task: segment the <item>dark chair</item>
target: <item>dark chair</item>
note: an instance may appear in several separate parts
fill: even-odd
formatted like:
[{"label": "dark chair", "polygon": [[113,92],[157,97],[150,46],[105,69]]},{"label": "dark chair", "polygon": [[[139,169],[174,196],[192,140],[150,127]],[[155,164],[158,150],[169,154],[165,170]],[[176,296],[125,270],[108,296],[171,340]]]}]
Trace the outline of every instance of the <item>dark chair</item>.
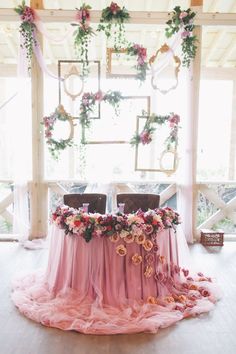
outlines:
[{"label": "dark chair", "polygon": [[129,213],[136,212],[139,208],[143,211],[147,211],[149,209],[154,209],[159,207],[160,199],[160,195],[152,194],[129,193],[125,194],[121,193],[117,195],[117,203],[118,207],[120,202],[125,204],[124,209],[124,213]]},{"label": "dark chair", "polygon": [[64,204],[77,209],[83,206],[83,203],[89,203],[88,210],[88,212],[93,213],[97,212],[103,214],[105,214],[106,208],[106,201],[107,197],[106,194],[90,193],[84,193],[82,194],[65,194],[64,197]]}]

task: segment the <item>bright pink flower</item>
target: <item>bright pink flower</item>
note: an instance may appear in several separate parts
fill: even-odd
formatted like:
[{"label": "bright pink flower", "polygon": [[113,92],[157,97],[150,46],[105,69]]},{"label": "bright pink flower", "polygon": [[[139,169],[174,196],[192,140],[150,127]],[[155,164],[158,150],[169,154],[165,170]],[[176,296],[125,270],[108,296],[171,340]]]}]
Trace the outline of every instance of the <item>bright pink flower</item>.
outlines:
[{"label": "bright pink flower", "polygon": [[168,120],[170,124],[170,127],[174,127],[176,125],[180,122],[180,118],[179,115],[175,114],[171,116],[170,116]]},{"label": "bright pink flower", "polygon": [[34,22],[35,18],[35,15],[34,10],[27,6],[25,6],[24,10],[21,16],[21,20],[24,22],[32,22],[30,23]]},{"label": "bright pink flower", "polygon": [[151,136],[149,132],[144,130],[145,131],[141,132],[140,137],[141,142],[143,145],[148,144],[152,141],[152,140]]},{"label": "bright pink flower", "polygon": [[188,13],[185,11],[184,11],[180,13],[179,18],[182,19],[186,17],[187,15],[188,17]]},{"label": "bright pink flower", "polygon": [[117,3],[111,2],[110,6],[110,10],[114,16],[115,15],[116,15],[118,11],[119,13],[120,9],[120,8]]},{"label": "bright pink flower", "polygon": [[95,100],[102,101],[103,97],[103,93],[100,91],[98,91],[95,95]]},{"label": "bright pink flower", "polygon": [[183,31],[181,34],[181,38],[184,39],[191,36],[191,32],[187,31]]}]

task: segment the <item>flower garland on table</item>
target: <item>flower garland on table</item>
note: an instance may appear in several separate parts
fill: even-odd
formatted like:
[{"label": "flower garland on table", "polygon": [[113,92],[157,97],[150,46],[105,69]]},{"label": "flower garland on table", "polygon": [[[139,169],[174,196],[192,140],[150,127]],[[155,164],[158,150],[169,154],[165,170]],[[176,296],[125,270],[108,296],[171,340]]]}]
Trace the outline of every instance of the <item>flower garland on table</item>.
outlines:
[{"label": "flower garland on table", "polygon": [[83,4],[78,10],[77,8],[76,19],[77,23],[76,24],[72,23],[73,26],[77,26],[78,27],[76,31],[74,33],[74,46],[81,60],[83,60],[83,76],[87,76],[89,71],[88,64],[88,46],[91,40],[91,37],[95,34],[91,26],[90,25],[90,14],[91,6],[84,3]]},{"label": "flower garland on table", "polygon": [[[65,234],[78,236],[84,238],[86,242],[89,242],[92,238],[109,237],[112,242],[116,242],[123,239],[126,243],[130,243],[134,242],[140,245],[143,245],[144,249],[149,250],[152,248],[151,237],[156,235],[156,233],[162,230],[170,228],[174,228],[181,222],[179,214],[170,208],[169,207],[152,210],[145,212],[139,210],[133,214],[106,214],[102,215],[97,213],[93,214],[87,213],[80,209],[76,209],[63,205],[56,208],[55,212],[52,212],[51,221],[61,229],[65,230]],[[119,253],[117,248],[117,254],[124,255]]]},{"label": "flower garland on table", "polygon": [[26,50],[26,56],[28,63],[28,72],[30,72],[31,66],[31,60],[32,58],[34,45],[38,45],[35,35],[35,31],[36,27],[34,23],[36,19],[36,15],[33,9],[28,6],[25,5],[25,0],[23,0],[21,5],[15,8],[14,9],[15,12],[20,15],[22,22],[20,25],[20,30],[19,28],[20,34],[21,34],[23,39],[23,43],[20,44],[21,48]]},{"label": "flower garland on table", "polygon": [[147,49],[145,48],[141,45],[137,44],[134,44],[127,47],[127,54],[131,56],[137,56],[137,61],[136,68],[137,72],[136,79],[142,82],[146,80],[146,78],[148,67],[148,62],[146,61],[147,57]]},{"label": "flower garland on table", "polygon": [[166,138],[165,142],[167,146],[167,150],[170,150],[172,144],[178,144],[178,133],[180,118],[178,114],[172,113],[170,115],[164,116],[160,116],[153,114],[149,116],[146,116],[144,111],[142,117],[147,118],[146,122],[143,129],[141,133],[136,133],[132,138],[130,142],[131,145],[136,145],[136,146],[140,143],[144,144],[142,145],[148,144],[152,141],[153,137],[153,134],[157,128],[152,125],[155,124],[162,125],[166,123],[169,123],[170,128],[171,128],[169,136]]},{"label": "flower garland on table", "polygon": [[[43,123],[45,128],[45,132],[46,142],[48,146],[49,151],[54,159],[58,159],[61,151],[67,149],[65,148],[73,146],[73,131],[74,127],[73,122],[73,118],[67,113],[62,105],[59,105],[55,110],[50,116],[45,116],[43,119]],[[70,126],[70,134],[68,138],[67,139],[63,139],[57,140],[53,138],[53,133],[55,124],[58,120],[66,122],[66,121],[69,122]]]},{"label": "flower garland on table", "polygon": [[107,93],[103,93],[100,91],[96,92],[98,93],[85,93],[83,94],[80,106],[80,115],[79,117],[82,127],[87,128],[90,126],[91,121],[89,118],[90,114],[93,112],[95,103],[97,102],[101,102],[102,101],[107,102],[113,106],[115,110],[115,113],[118,114],[118,110],[120,101],[122,97],[121,93],[117,91],[108,91]]},{"label": "flower garland on table", "polygon": [[108,40],[112,35],[112,26],[114,25],[116,30],[114,33],[114,46],[115,50],[117,50],[123,47],[126,43],[124,22],[127,22],[130,18],[130,17],[129,13],[125,7],[120,7],[117,3],[113,2],[111,2],[110,6],[109,6],[102,10],[102,14],[100,19],[100,23],[98,26],[97,31],[101,32],[102,31],[104,32]]},{"label": "flower garland on table", "polygon": [[166,37],[168,38],[172,37],[175,33],[181,32],[182,44],[181,42],[183,61],[182,59],[183,66],[189,67],[192,59],[194,59],[196,55],[197,48],[196,41],[197,43],[197,38],[193,33],[195,26],[193,23],[194,18],[197,14],[189,8],[185,11],[181,10],[180,6],[176,6],[173,10],[172,14],[172,18],[165,23],[169,26],[165,30]]}]

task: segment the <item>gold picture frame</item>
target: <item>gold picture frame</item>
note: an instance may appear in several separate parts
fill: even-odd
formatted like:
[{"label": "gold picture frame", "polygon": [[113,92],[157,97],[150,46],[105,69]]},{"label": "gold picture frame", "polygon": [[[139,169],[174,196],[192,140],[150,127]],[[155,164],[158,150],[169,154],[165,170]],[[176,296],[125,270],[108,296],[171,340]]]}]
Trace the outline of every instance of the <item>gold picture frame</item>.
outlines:
[{"label": "gold picture frame", "polygon": [[[95,144],[93,145],[100,144],[128,144],[131,142],[128,140],[104,140],[86,140],[86,128],[83,127],[82,132],[82,139],[83,144]],[[142,109],[144,110],[148,113],[146,114],[150,114],[151,106],[151,97],[149,96],[123,96],[123,99],[121,100],[138,100],[142,99],[143,101],[144,99],[146,100],[146,104],[144,108]],[[116,118],[119,119],[119,117]]]},{"label": "gold picture frame", "polygon": [[[118,58],[122,56],[126,56],[127,52],[127,48],[122,48],[118,50],[117,50],[113,48],[107,48],[106,51],[106,77],[109,78],[135,78],[137,74],[136,75],[136,70],[134,67],[137,61],[134,57],[132,60],[129,56],[127,60],[122,60],[122,64],[125,63],[127,68],[123,67],[124,71],[126,68],[127,72],[128,73],[121,73],[115,72],[113,62],[114,64],[114,58]],[[120,67],[122,65],[119,65],[119,69]],[[130,65],[127,64],[130,62]]]},{"label": "gold picture frame", "polygon": [[[175,173],[178,167],[179,157],[178,158],[177,147],[177,143],[174,144],[174,146],[168,149],[166,148],[162,150],[158,158],[157,159],[159,162],[159,168],[144,168],[140,166],[139,159],[139,151],[140,147],[142,144],[141,143],[136,145],[135,150],[135,171],[150,172],[162,172],[170,176],[174,173]],[[168,154],[173,155],[173,159],[172,168],[167,168],[166,169],[164,160],[167,155]],[[140,134],[141,131],[140,126],[140,119],[148,119],[148,117],[146,116],[137,116],[136,123],[136,134]],[[151,142],[150,144],[147,144],[150,146]]]}]

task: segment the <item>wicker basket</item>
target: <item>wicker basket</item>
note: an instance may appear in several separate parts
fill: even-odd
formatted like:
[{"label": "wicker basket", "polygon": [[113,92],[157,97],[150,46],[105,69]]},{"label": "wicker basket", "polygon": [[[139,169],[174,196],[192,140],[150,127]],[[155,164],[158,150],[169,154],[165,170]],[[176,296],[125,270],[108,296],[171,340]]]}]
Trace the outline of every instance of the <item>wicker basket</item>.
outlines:
[{"label": "wicker basket", "polygon": [[200,242],[205,246],[223,246],[224,238],[224,233],[222,230],[218,230],[214,231],[209,229],[202,229],[201,232],[201,237]]}]

